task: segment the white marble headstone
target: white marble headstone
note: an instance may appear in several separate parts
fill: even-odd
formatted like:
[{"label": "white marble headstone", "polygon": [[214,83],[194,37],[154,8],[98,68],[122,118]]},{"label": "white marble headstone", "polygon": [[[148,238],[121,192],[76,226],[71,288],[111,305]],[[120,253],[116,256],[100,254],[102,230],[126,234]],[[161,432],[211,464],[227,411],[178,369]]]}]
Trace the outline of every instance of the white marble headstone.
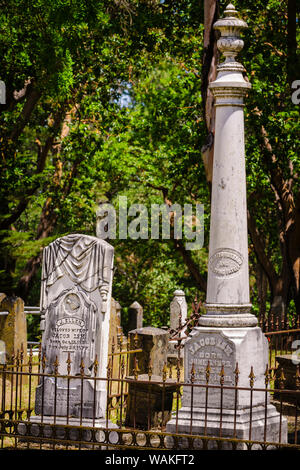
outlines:
[{"label": "white marble headstone", "polygon": [[[58,365],[58,374],[66,376],[68,369],[67,359],[71,359],[70,376],[80,375],[82,364],[84,364],[84,375],[93,377],[94,371],[94,365],[96,357],[99,364],[96,376],[105,378],[107,371],[110,305],[113,267],[113,247],[103,240],[90,236],[78,234],[71,234],[56,240],[44,249],[43,258],[41,297],[41,308],[42,318],[41,327],[43,331],[42,350],[46,357],[46,374],[53,374],[55,370],[54,364],[57,357]],[[67,405],[72,416],[95,417],[105,416],[106,396],[106,382],[89,380],[84,380],[83,409],[80,411],[81,391],[80,379],[72,379],[68,391],[66,379],[60,378],[55,382],[54,378],[48,377],[37,387],[36,404],[36,414],[54,415],[54,402],[57,416],[65,416],[67,412]]]}]

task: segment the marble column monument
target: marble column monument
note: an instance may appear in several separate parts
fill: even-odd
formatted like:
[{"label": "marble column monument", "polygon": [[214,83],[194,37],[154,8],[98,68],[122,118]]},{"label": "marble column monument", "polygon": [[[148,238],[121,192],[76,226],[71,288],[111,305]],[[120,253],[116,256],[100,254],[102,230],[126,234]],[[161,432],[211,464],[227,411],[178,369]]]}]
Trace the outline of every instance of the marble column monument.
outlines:
[{"label": "marble column monument", "polygon": [[[185,382],[189,383],[191,379],[191,370],[194,369],[194,384],[206,384],[209,376],[209,385],[220,385],[222,374],[223,386],[234,386],[238,376],[238,386],[250,389],[251,380],[255,388],[265,389],[265,373],[268,362],[268,343],[258,324],[256,317],[252,314],[249,292],[248,247],[246,189],[244,130],[244,98],[252,86],[243,76],[245,69],[235,58],[244,45],[239,33],[248,26],[239,18],[233,5],[229,4],[225,10],[224,18],[219,19],[214,26],[221,34],[216,46],[226,59],[218,67],[216,80],[209,85],[215,100],[216,113],[209,250],[207,296],[206,300],[206,314],[201,317],[197,326],[192,331],[186,341],[184,350]],[[193,387],[193,403],[191,403],[191,387],[185,386],[178,421],[174,418],[167,425],[167,432],[189,433],[192,428],[192,434],[220,437],[220,425],[222,437],[235,437],[239,439],[266,440],[270,442],[286,442],[287,438],[286,422],[284,418],[280,421],[280,417],[275,408],[269,401],[264,392],[253,392],[252,397],[249,390],[240,390],[236,395],[234,389],[210,388],[206,397],[206,387]],[[193,409],[193,415],[191,424],[191,405]],[[207,376],[208,364],[210,369]]]}]

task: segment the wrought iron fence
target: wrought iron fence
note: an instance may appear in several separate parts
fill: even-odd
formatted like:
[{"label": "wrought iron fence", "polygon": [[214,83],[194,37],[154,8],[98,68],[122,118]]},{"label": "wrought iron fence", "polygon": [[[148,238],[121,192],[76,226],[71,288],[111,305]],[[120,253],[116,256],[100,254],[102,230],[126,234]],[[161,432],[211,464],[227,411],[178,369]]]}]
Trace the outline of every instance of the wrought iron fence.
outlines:
[{"label": "wrought iron fence", "polygon": [[295,357],[300,356],[298,353],[300,349],[300,329],[299,328],[295,329],[291,329],[279,331],[271,331],[264,333],[269,342],[269,365],[270,369],[275,370],[278,368],[280,358],[289,355],[294,355]]},{"label": "wrought iron fence", "polygon": [[[300,409],[300,374],[299,365],[295,368],[294,387],[286,390],[283,370],[266,369],[263,387],[255,388],[255,371],[249,370],[249,386],[240,386],[240,371],[237,363],[234,373],[234,381],[229,384],[225,381],[224,365],[220,369],[217,380],[213,379],[209,361],[202,371],[205,379],[200,382],[197,368],[193,366],[186,382],[182,378],[182,369],[179,362],[176,366],[164,366],[160,376],[153,376],[151,363],[147,374],[140,375],[136,358],[132,371],[128,369],[128,357],[137,353],[139,349],[130,351],[126,348],[111,353],[106,377],[97,377],[98,362],[96,358],[92,369],[87,375],[84,363],[80,364],[80,375],[70,375],[70,364],[67,360],[65,375],[58,374],[58,362],[53,363],[53,374],[46,373],[47,358],[41,353],[37,359],[30,351],[28,356],[21,350],[10,364],[5,364],[0,371],[1,390],[0,437],[1,448],[44,449],[187,449],[191,450],[206,449],[300,449]],[[106,385],[107,405],[105,413],[100,420],[96,412],[96,395],[92,414],[88,418],[84,415],[85,399],[83,392],[85,383],[90,382]],[[46,413],[44,403],[47,397],[42,396],[38,415],[36,403],[36,388],[51,377],[54,387],[52,414]],[[237,418],[240,411],[238,403],[239,393],[244,395],[244,406],[249,410],[249,428],[246,436],[240,437]],[[276,441],[270,440],[268,433],[268,413],[269,399],[280,415],[278,434]],[[261,432],[259,439],[255,433],[254,418],[256,410],[254,397],[258,394],[262,397],[260,407],[266,411],[260,421]],[[217,425],[213,434],[209,429],[207,417],[212,407],[212,397],[217,411]],[[71,405],[73,385],[76,381],[81,387],[76,417]],[[200,396],[204,397],[202,408],[203,427],[200,432],[195,424],[196,415],[199,411],[196,398]],[[184,405],[187,413],[187,424],[183,429],[180,424],[180,410],[182,406],[183,390],[190,398]],[[229,437],[225,421],[227,410],[226,401],[230,395],[233,427]],[[58,383],[63,379],[67,383],[63,414]],[[288,429],[288,441],[284,439],[283,425],[287,422]],[[172,432],[168,430],[167,424],[171,418],[174,424]]]}]

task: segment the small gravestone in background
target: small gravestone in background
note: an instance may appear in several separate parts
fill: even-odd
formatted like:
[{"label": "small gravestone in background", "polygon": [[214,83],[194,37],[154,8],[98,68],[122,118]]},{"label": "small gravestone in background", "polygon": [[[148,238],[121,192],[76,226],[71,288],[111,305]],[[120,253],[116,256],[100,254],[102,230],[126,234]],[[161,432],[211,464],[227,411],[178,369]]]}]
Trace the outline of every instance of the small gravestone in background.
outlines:
[{"label": "small gravestone in background", "polygon": [[135,367],[135,357],[137,360],[140,375],[141,374],[147,374],[149,369],[149,364],[151,364],[153,375],[161,375],[163,368],[167,361],[167,350],[169,339],[169,332],[162,329],[149,326],[142,328],[133,330],[129,332],[130,350],[141,349],[142,351],[130,355],[130,363],[129,370],[130,376],[133,372]]},{"label": "small gravestone in background", "polygon": [[[181,329],[186,322],[187,318],[187,305],[184,291],[180,290],[175,290],[174,294],[174,298],[170,304],[170,331],[172,337],[172,331],[176,330],[178,332],[175,335],[178,339],[170,339],[168,347],[168,361],[172,363],[176,362],[178,358],[178,348],[179,344],[181,345],[186,337],[185,333]],[[182,360],[183,356],[183,348],[179,348],[180,353],[179,356]],[[182,341],[178,342],[179,337]]]},{"label": "small gravestone in background", "polygon": [[13,355],[17,355],[18,351],[27,351],[27,326],[26,315],[24,311],[24,303],[22,299],[17,297],[9,297],[4,294],[0,294],[0,308],[1,312],[0,319],[0,340],[4,341],[6,349],[6,354],[7,362],[10,363]]},{"label": "small gravestone in background", "polygon": [[127,330],[129,331],[142,328],[143,326],[143,307],[136,301],[132,303],[128,309],[128,323]]},{"label": "small gravestone in background", "polygon": [[1,340],[0,341],[0,364],[5,364],[6,362],[6,351],[5,342]]},{"label": "small gravestone in background", "polygon": [[[141,349],[142,351],[130,355],[130,376],[127,377],[128,383],[128,394],[126,414],[126,425],[147,429],[163,425],[170,419],[173,399],[173,394],[176,390],[175,380],[167,377],[163,375],[167,360],[167,349],[169,341],[169,332],[159,328],[149,327],[143,327],[129,332],[130,350]],[[149,379],[153,382],[160,382],[158,383],[149,383]]]},{"label": "small gravestone in background", "polygon": [[[55,410],[56,416],[65,417],[68,409],[69,415],[75,418],[104,418],[106,411],[106,381],[93,381],[94,364],[97,357],[98,363],[97,377],[106,377],[107,372],[109,329],[110,306],[113,266],[113,247],[106,242],[90,236],[74,234],[57,239],[44,249],[41,294],[42,330],[43,328],[42,351],[46,358],[45,374],[54,374],[56,360],[58,374],[67,374],[68,370],[67,358],[71,359],[70,376],[80,376],[83,370],[85,376],[90,376],[91,380],[84,379],[82,398],[81,402],[81,379],[71,379],[69,392],[66,379],[62,377],[46,377],[36,389],[36,414],[53,417]],[[31,421],[38,421],[38,417],[32,417]]]},{"label": "small gravestone in background", "polygon": [[[110,324],[109,331],[109,343],[108,347],[110,363],[111,367],[112,378],[115,379],[119,378],[120,374],[120,365],[121,357],[119,353],[127,349],[127,338],[123,333],[123,329],[121,325],[121,305],[116,301],[112,297],[111,302]],[[113,381],[110,385],[110,394],[113,394],[114,392],[119,390],[120,384],[118,381]]]}]

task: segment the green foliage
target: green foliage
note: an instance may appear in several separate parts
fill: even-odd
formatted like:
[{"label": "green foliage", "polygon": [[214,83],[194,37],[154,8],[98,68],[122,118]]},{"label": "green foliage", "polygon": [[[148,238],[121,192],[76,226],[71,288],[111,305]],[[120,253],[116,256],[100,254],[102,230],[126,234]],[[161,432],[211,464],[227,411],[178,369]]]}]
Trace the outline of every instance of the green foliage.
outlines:
[{"label": "green foliage", "polygon": [[[67,233],[78,232],[95,235],[95,212],[99,202],[108,201],[118,207],[118,195],[127,196],[129,205],[139,202],[149,208],[152,203],[205,204],[205,238],[204,249],[189,253],[202,278],[206,276],[210,199],[201,153],[206,134],[201,99],[201,67],[203,48],[203,9],[198,0],[165,1],[67,0],[12,0],[8,2],[0,1],[0,30],[1,78],[7,85],[7,106],[1,106],[0,170],[1,174],[0,196],[1,202],[0,223],[3,227],[0,248],[0,290],[15,293],[27,263],[53,239]],[[264,240],[266,252],[279,273],[281,266],[282,256],[278,233],[278,213],[270,180],[270,170],[262,157],[261,126],[265,126],[271,146],[284,175],[288,179],[290,170],[287,160],[292,162],[294,175],[299,172],[298,139],[299,108],[292,104],[287,74],[286,31],[287,27],[286,4],[276,0],[261,1],[247,0],[236,6],[250,28],[244,33],[245,47],[240,58],[253,85],[245,107],[248,204]],[[129,305],[136,300],[143,305],[146,323],[161,326],[168,323],[169,303],[176,288],[184,289],[190,303],[199,288],[172,241],[111,240],[115,250],[115,275],[113,295],[124,308],[124,316]],[[256,258],[250,242],[251,295],[256,313],[259,309],[256,281]],[[28,292],[20,293],[30,305],[38,304],[40,273],[38,269]],[[36,319],[30,319],[33,337],[36,333]],[[299,189],[299,181],[295,180],[295,194]],[[227,2],[220,1],[221,12]]]}]

